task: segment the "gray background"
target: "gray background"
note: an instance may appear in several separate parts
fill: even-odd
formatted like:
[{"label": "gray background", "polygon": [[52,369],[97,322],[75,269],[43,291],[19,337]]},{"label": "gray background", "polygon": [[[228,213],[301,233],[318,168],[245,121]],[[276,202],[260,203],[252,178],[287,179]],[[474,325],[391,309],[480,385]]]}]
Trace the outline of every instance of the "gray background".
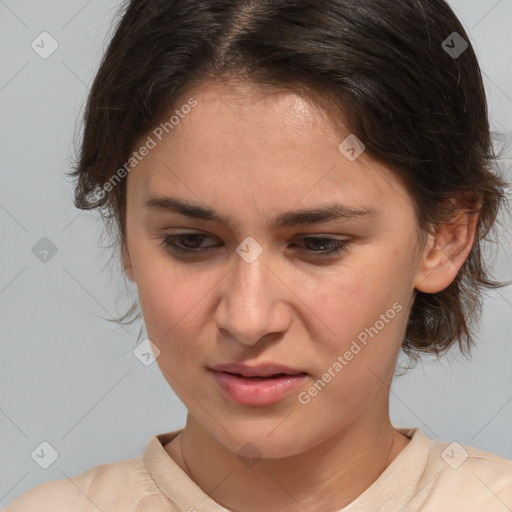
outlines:
[{"label": "gray background", "polygon": [[[115,302],[119,268],[105,267],[109,253],[101,248],[101,220],[97,214],[77,211],[72,204],[72,184],[64,174],[69,168],[73,142],[87,92],[106,43],[119,2],[110,0],[0,0],[0,43],[2,50],[0,73],[0,170],[0,333],[2,338],[0,364],[0,507],[41,482],[74,476],[93,466],[140,455],[151,435],[183,427],[186,411],[160,373],[156,363],[146,368],[133,354],[140,324],[124,329],[101,318],[118,315]],[[512,343],[512,289],[508,287],[487,295],[479,335],[479,346],[470,362],[454,353],[441,364],[428,363],[395,380],[391,392],[391,417],[396,426],[420,426],[428,436],[445,441],[453,440],[512,458]],[[487,90],[493,130],[506,133],[509,140],[512,130],[511,20],[512,0],[451,0],[451,4],[463,22],[480,58]],[[495,277],[505,279],[512,274],[510,220],[506,224],[498,254]],[[42,31],[48,31],[60,46],[48,59],[42,59],[30,46]],[[48,469],[42,469],[30,456],[43,440],[51,444],[60,455]],[[45,236],[57,247],[57,253],[44,264],[32,252],[33,246]],[[510,170],[510,159],[502,164]]]}]

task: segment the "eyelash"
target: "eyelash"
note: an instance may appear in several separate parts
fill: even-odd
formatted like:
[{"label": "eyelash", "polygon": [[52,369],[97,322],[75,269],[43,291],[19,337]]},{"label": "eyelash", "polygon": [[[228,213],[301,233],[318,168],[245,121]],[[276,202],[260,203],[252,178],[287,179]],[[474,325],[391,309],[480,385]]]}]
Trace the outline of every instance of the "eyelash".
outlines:
[{"label": "eyelash", "polygon": [[[190,238],[212,238],[207,235],[199,233],[180,233],[182,234],[170,235],[165,235],[158,238],[163,240],[161,244],[170,251],[179,253],[186,257],[192,257],[200,255],[210,250],[215,248],[215,246],[210,246],[205,248],[199,249],[184,248],[176,244],[176,240]],[[300,249],[299,252],[307,252],[317,258],[333,258],[344,252],[349,244],[348,240],[333,239],[325,237],[305,237],[301,240],[313,240],[327,242],[327,244],[332,243],[335,247],[326,251],[314,251],[306,249]]]}]

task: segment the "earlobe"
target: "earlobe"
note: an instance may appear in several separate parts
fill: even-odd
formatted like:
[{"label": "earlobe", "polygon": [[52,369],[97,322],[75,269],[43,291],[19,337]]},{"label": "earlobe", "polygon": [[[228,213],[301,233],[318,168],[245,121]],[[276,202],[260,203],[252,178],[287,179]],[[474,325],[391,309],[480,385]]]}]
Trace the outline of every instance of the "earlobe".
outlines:
[{"label": "earlobe", "polygon": [[122,261],[125,272],[130,281],[135,282],[135,279],[132,265],[131,260],[128,249],[126,243],[123,243],[122,248]]},{"label": "earlobe", "polygon": [[436,229],[435,235],[429,235],[419,265],[414,288],[425,293],[437,293],[448,287],[456,277],[460,269],[466,260],[473,246],[477,227],[478,211],[466,209],[459,209],[453,217],[448,221],[439,225]]}]

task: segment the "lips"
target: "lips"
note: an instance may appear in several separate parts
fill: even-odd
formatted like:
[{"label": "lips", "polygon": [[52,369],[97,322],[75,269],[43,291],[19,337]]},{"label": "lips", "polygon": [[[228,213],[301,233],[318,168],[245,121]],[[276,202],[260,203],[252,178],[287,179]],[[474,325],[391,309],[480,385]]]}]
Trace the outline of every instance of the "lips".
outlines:
[{"label": "lips", "polygon": [[[248,377],[221,371],[214,371],[212,373],[216,382],[226,398],[238,405],[257,407],[268,406],[276,403],[288,396],[306,379],[307,373],[293,374],[281,374],[281,376],[271,377]],[[271,368],[268,367],[265,369],[270,372]]]},{"label": "lips", "polygon": [[218,365],[212,368],[214,371],[223,372],[234,375],[238,375],[246,377],[255,377],[268,378],[286,375],[304,375],[306,372],[275,363],[264,363],[257,365],[251,366],[240,363],[227,363]]}]

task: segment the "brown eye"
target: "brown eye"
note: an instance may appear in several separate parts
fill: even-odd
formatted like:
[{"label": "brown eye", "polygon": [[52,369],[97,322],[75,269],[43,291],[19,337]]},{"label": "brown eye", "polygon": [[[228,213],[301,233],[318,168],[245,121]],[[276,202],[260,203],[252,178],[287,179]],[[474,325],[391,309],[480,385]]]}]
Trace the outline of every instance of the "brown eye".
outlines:
[{"label": "brown eye", "polygon": [[200,245],[205,238],[211,238],[206,235],[199,233],[180,233],[182,234],[164,235],[162,243],[166,248],[187,254],[195,253],[200,254],[212,248],[212,246],[208,246],[201,248]]},{"label": "brown eye", "polygon": [[[202,255],[208,251],[213,250],[218,245],[200,246],[205,239],[212,238],[205,234],[199,233],[192,232],[160,236],[164,241],[160,244],[164,246],[169,250],[190,257]],[[310,258],[333,258],[344,252],[349,244],[348,240],[335,239],[324,237],[305,237],[300,240],[306,243],[301,247],[295,245],[297,251],[305,255]]]},{"label": "brown eye", "polygon": [[[310,255],[322,258],[335,257],[345,251],[349,243],[348,240],[333,239],[324,237],[306,237],[301,240],[304,241],[314,241],[314,244],[310,242],[306,244],[307,248],[300,248],[298,252],[306,252]],[[312,245],[313,249],[310,248]]]}]

